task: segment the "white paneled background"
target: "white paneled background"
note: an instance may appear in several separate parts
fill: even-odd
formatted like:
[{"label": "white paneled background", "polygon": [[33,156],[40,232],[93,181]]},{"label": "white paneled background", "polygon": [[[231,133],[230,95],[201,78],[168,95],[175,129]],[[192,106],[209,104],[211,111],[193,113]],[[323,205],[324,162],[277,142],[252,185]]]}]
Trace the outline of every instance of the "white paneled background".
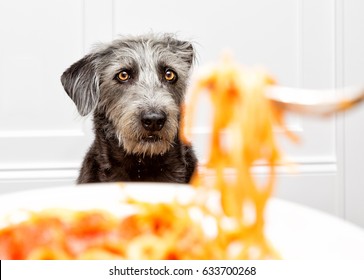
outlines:
[{"label": "white paneled background", "polygon": [[[224,1],[108,0],[0,0],[0,193],[41,187],[49,188],[61,185],[74,184],[82,159],[92,140],[91,120],[79,117],[74,105],[63,90],[59,77],[67,67],[87,53],[95,43],[109,41],[121,34],[140,34],[151,31],[177,33],[180,38],[194,41],[198,56],[198,66],[217,60],[224,50],[229,50],[238,62],[248,65],[262,65],[271,72],[282,85],[310,88],[331,88],[352,85],[364,84],[364,21],[362,17],[364,9],[364,0],[228,0]],[[292,115],[287,118],[289,128],[301,137],[301,144],[294,145],[281,138],[281,146],[287,156],[298,165],[298,173],[293,174],[284,169],[280,170],[276,196],[311,206],[364,226],[364,129],[364,105],[355,110],[326,119],[307,118]],[[207,103],[201,102],[200,117],[196,123],[194,141],[196,149],[202,163],[206,152],[206,141],[209,131],[203,116],[209,111]],[[278,130],[277,137],[282,138]]]}]

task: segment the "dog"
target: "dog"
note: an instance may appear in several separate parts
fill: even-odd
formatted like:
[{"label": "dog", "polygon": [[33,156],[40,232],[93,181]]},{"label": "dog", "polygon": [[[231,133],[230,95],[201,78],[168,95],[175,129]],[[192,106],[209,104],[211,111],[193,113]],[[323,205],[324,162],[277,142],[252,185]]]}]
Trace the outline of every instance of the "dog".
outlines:
[{"label": "dog", "polygon": [[183,103],[192,65],[195,59],[195,51],[191,42],[179,40],[173,35],[167,34],[148,34],[146,35],[121,37],[108,44],[99,45],[94,50],[72,65],[61,75],[61,82],[66,92],[75,104],[80,115],[85,116],[93,112],[93,121],[95,138],[83,161],[79,176],[77,180],[77,184],[100,182],[136,181],[188,183],[197,165],[197,158],[191,145],[182,142],[179,137],[180,131],[181,107]]}]

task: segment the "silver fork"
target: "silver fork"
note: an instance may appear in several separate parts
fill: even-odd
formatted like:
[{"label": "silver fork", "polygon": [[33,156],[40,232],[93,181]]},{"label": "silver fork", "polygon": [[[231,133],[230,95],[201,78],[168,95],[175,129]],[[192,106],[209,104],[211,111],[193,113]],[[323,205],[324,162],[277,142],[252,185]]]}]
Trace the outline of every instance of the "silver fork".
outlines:
[{"label": "silver fork", "polygon": [[302,89],[277,86],[271,86],[266,88],[266,96],[272,101],[274,105],[291,112],[316,116],[329,116],[335,113],[347,110],[361,103],[364,99],[364,87],[326,90]]}]

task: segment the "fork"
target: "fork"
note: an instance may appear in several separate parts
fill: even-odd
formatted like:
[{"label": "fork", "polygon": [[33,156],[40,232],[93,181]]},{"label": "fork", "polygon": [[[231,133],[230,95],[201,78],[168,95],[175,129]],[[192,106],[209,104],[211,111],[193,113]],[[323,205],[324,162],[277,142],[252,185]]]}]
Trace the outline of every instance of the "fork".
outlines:
[{"label": "fork", "polygon": [[271,100],[275,106],[282,108],[284,110],[296,113],[317,116],[329,116],[335,113],[344,111],[352,108],[360,103],[364,100],[364,87],[351,88],[335,89],[324,90],[292,88],[288,87],[274,86],[270,86],[266,88],[266,97]]}]

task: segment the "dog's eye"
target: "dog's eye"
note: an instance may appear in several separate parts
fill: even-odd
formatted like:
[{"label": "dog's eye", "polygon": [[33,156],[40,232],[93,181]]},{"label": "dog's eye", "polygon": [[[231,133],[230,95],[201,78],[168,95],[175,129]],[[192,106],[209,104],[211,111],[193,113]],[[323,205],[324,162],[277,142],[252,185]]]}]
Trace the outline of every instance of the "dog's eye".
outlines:
[{"label": "dog's eye", "polygon": [[118,81],[123,82],[125,82],[129,80],[130,79],[130,75],[128,71],[124,70],[120,72],[119,72],[116,77]]},{"label": "dog's eye", "polygon": [[165,71],[165,73],[164,77],[166,81],[171,82],[175,82],[177,79],[177,74],[172,70],[167,68]]}]

